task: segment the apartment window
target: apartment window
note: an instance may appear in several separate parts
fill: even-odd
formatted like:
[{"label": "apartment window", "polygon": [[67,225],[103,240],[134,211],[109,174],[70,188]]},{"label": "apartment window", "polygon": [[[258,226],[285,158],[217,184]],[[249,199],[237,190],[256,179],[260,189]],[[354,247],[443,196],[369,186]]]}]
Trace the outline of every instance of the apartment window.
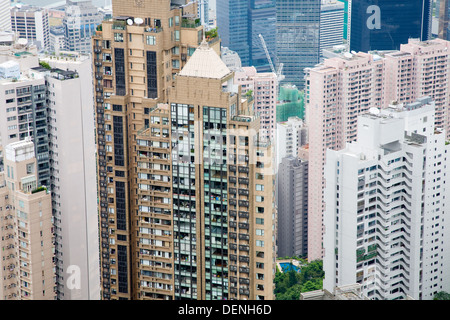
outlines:
[{"label": "apartment window", "polygon": [[114,41],[117,42],[123,42],[123,33],[114,33]]},{"label": "apartment window", "polygon": [[156,37],[154,36],[147,35],[146,39],[146,43],[149,45],[156,45]]},{"label": "apartment window", "polygon": [[256,246],[260,247],[264,247],[264,241],[260,240],[256,240]]},{"label": "apartment window", "polygon": [[256,229],[256,235],[260,236],[264,236],[264,230],[262,229]]},{"label": "apartment window", "polygon": [[32,164],[27,164],[26,166],[26,170],[27,174],[30,174],[34,173],[34,164],[30,163]]},{"label": "apartment window", "polygon": [[262,218],[256,218],[256,224],[258,224],[263,225],[264,223],[264,219]]},{"label": "apartment window", "polygon": [[180,32],[179,30],[175,30],[174,33],[174,41],[180,41]]},{"label": "apartment window", "polygon": [[256,184],[256,191],[264,191],[264,185],[258,184]]},{"label": "apartment window", "polygon": [[197,48],[189,47],[188,50],[188,56],[192,56],[196,49]]}]

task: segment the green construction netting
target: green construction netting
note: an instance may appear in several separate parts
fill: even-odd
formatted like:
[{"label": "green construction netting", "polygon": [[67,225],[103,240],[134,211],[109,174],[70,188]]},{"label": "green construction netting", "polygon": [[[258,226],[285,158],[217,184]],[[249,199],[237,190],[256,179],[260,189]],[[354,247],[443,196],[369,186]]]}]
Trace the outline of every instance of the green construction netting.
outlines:
[{"label": "green construction netting", "polygon": [[304,91],[299,91],[296,87],[288,86],[282,86],[279,93],[278,102],[276,109],[276,122],[282,122],[287,121],[289,117],[297,116],[302,119],[304,118],[304,113],[305,109],[304,102]]}]

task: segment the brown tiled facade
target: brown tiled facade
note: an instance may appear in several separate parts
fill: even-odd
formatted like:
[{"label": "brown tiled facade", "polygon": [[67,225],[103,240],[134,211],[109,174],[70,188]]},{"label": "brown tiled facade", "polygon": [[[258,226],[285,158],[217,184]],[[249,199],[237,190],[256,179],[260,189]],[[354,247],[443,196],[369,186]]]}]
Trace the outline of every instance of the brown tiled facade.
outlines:
[{"label": "brown tiled facade", "polygon": [[[219,60],[220,42],[218,38],[209,38],[195,19],[196,5],[178,6],[166,1],[113,1],[113,20],[103,22],[101,29],[93,39],[93,65],[95,77],[99,191],[102,299],[272,299],[275,262],[274,224],[276,213],[273,204],[273,180],[268,161],[264,169],[264,159],[271,159],[270,147],[260,145],[255,137],[247,136],[250,129],[259,130],[259,119],[252,115],[252,104],[240,97],[240,92],[226,92],[222,85],[234,77],[232,73],[212,79],[193,75],[178,75],[205,38],[208,48],[214,51]],[[244,129],[242,139],[232,134],[233,129]],[[243,145],[231,145],[233,135],[236,142],[243,140]],[[234,157],[243,160],[242,164],[235,163]]]}]

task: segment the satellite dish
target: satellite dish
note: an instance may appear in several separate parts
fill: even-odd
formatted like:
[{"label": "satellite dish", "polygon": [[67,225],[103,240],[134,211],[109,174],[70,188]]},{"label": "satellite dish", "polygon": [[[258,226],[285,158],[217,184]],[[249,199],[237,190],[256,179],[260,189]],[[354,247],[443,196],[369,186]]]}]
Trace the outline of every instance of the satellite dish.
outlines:
[{"label": "satellite dish", "polygon": [[144,22],[142,18],[135,18],[135,23],[138,25],[142,24]]},{"label": "satellite dish", "polygon": [[133,24],[133,20],[131,19],[127,19],[127,23],[128,25],[132,25]]},{"label": "satellite dish", "polygon": [[349,59],[353,57],[353,55],[351,53],[345,52],[344,55],[345,58],[349,58]]},{"label": "satellite dish", "polygon": [[380,110],[379,109],[375,107],[371,107],[369,110],[369,114],[370,113],[374,115],[378,115],[380,114]]},{"label": "satellite dish", "polygon": [[18,44],[23,45],[27,45],[28,42],[27,39],[23,38],[19,38],[17,41]]}]

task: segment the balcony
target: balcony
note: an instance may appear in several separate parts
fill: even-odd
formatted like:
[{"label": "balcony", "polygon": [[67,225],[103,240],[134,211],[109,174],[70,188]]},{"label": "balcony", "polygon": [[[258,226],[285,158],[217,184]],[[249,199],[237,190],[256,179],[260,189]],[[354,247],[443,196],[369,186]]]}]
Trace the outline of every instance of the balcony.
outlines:
[{"label": "balcony", "polygon": [[193,19],[183,18],[181,22],[181,27],[184,28],[196,28],[200,26],[201,26],[201,22],[198,18],[194,20]]}]

